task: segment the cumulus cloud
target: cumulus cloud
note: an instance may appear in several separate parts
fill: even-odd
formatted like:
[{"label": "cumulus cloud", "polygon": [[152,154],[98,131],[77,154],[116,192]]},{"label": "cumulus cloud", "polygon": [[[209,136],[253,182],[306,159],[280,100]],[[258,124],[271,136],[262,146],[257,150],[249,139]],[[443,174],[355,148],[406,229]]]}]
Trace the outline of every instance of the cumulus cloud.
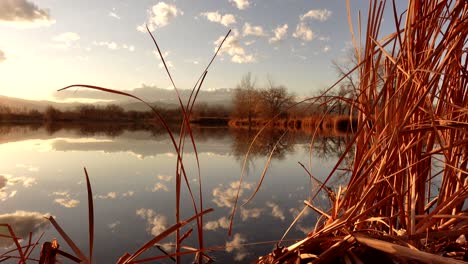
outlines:
[{"label": "cumulus cloud", "polygon": [[258,218],[260,217],[262,212],[263,212],[263,209],[259,208],[245,209],[247,208],[241,208],[240,213],[242,221],[245,221],[249,219],[250,218]]},{"label": "cumulus cloud", "polygon": [[[212,191],[213,197],[214,197],[212,201],[219,207],[223,207],[232,208],[234,205],[238,189],[239,183],[239,181],[234,181],[236,182],[231,182],[228,187],[225,188],[222,186],[215,187]],[[239,194],[239,198],[243,193],[245,189],[251,190],[249,189],[251,189],[253,185],[252,183],[244,182],[241,188]]]},{"label": "cumulus cloud", "polygon": [[[166,64],[166,65],[169,69],[174,68],[173,62],[170,60],[168,58],[171,53],[170,51],[169,51],[162,52],[162,55]],[[158,65],[158,67],[162,69],[164,68],[164,64],[158,51],[156,50],[154,50],[153,53],[155,55],[156,59],[160,61]],[[172,87],[168,89],[173,89]]]},{"label": "cumulus cloud", "polygon": [[6,60],[6,58],[5,54],[1,49],[0,51],[0,63]]},{"label": "cumulus cloud", "polygon": [[27,170],[32,172],[39,171],[39,168],[31,165],[22,164],[20,163],[21,164],[16,164],[16,167],[23,168],[27,169]]},{"label": "cumulus cloud", "polygon": [[148,226],[147,231],[151,234],[155,236],[158,235],[167,229],[167,219],[164,215],[158,214],[154,211],[155,210],[142,208],[136,211],[136,215],[140,216],[141,218],[146,220]]},{"label": "cumulus cloud", "polygon": [[172,177],[171,175],[159,175],[156,177],[160,180],[168,182],[169,181],[173,178]]},{"label": "cumulus cloud", "polygon": [[[0,217],[0,223],[5,224],[9,224],[12,228],[15,233],[15,235],[23,239],[29,236],[29,232],[32,232],[34,234],[45,230],[49,225],[49,221],[44,217],[50,214],[45,214],[37,212],[17,211],[13,213],[1,214]],[[7,248],[14,243],[12,239],[8,239],[0,236],[0,248]],[[0,235],[9,235],[8,231],[3,227],[0,231]]]},{"label": "cumulus cloud", "polygon": [[276,27],[273,31],[274,35],[273,37],[269,39],[269,43],[275,43],[284,40],[286,36],[288,28],[288,26],[289,25],[285,24],[284,25]]},{"label": "cumulus cloud", "polygon": [[260,26],[253,26],[248,23],[245,23],[243,27],[243,35],[246,36],[250,35],[257,36],[266,36],[266,35],[262,27]]},{"label": "cumulus cloud", "polygon": [[228,218],[226,217],[221,217],[220,219],[213,221],[206,222],[205,227],[206,230],[211,230],[213,231],[218,229],[219,228],[228,229],[230,224],[230,222]]},{"label": "cumulus cloud", "polygon": [[80,201],[75,199],[72,199],[68,191],[64,191],[60,192],[54,192],[51,194],[55,196],[59,196],[59,197],[54,199],[54,202],[58,204],[67,208],[73,208],[79,205]]},{"label": "cumulus cloud", "polygon": [[26,177],[20,176],[21,177],[16,177],[9,175],[0,175],[0,201],[4,201],[10,198],[15,196],[17,192],[16,190],[10,190],[11,187],[19,184],[26,188],[28,188],[37,183],[35,178]]},{"label": "cumulus cloud", "polygon": [[108,224],[108,228],[112,231],[110,232],[115,232],[116,227],[119,225],[120,225],[120,221],[115,221],[115,222]]},{"label": "cumulus cloud", "polygon": [[[256,61],[255,57],[251,54],[247,54],[244,49],[240,44],[239,39],[239,33],[235,31],[233,31],[233,35],[228,36],[223,45],[220,51],[220,54],[225,53],[229,54],[231,57],[231,61],[237,63],[249,63],[254,62]],[[215,51],[220,44],[224,38],[224,36],[220,36],[214,43],[216,47],[215,46]]]},{"label": "cumulus cloud", "polygon": [[118,48],[118,47],[117,43],[116,43],[112,41],[110,42],[104,41],[96,42],[97,41],[93,42],[93,45],[98,46],[102,46],[106,47],[111,50],[117,50]]},{"label": "cumulus cloud", "polygon": [[213,12],[208,12],[202,13],[199,15],[206,17],[207,19],[208,20],[212,22],[219,23],[227,27],[232,24],[234,24],[236,23],[236,19],[234,15],[232,14],[228,14],[222,15],[217,11]]},{"label": "cumulus cloud", "polygon": [[131,191],[128,191],[122,194],[123,197],[130,197],[134,196],[135,192],[130,190]]},{"label": "cumulus cloud", "polygon": [[54,202],[63,206],[67,208],[73,208],[77,206],[80,202],[81,201],[69,198],[57,198],[53,200],[55,201]]},{"label": "cumulus cloud", "polygon": [[314,38],[314,34],[310,28],[303,22],[300,22],[297,26],[295,32],[293,33],[293,37],[301,39],[305,41],[310,41]]},{"label": "cumulus cloud", "polygon": [[272,209],[271,213],[273,217],[277,218],[283,221],[285,220],[285,217],[283,212],[277,204],[273,202],[267,202],[266,205]]},{"label": "cumulus cloud", "polygon": [[53,40],[54,41],[58,43],[56,46],[57,47],[64,48],[68,48],[72,46],[73,44],[74,43],[80,39],[80,35],[74,32],[66,32],[64,33],[63,33],[54,37]]},{"label": "cumulus cloud", "polygon": [[225,245],[226,249],[226,252],[230,253],[235,252],[235,255],[234,260],[238,261],[242,261],[248,254],[248,253],[243,244],[247,242],[247,240],[245,236],[239,233],[235,233],[231,241],[227,241]]},{"label": "cumulus cloud", "polygon": [[247,8],[251,5],[250,4],[249,0],[229,0],[229,2],[233,3],[238,9],[242,10]]},{"label": "cumulus cloud", "polygon": [[114,18],[117,19],[121,19],[121,18],[116,12],[115,8],[112,8],[112,12],[111,10],[108,14],[109,16]]},{"label": "cumulus cloud", "polygon": [[110,192],[105,195],[97,195],[96,198],[101,199],[116,199],[117,197],[117,193],[115,192]]},{"label": "cumulus cloud", "polygon": [[123,44],[119,44],[113,41],[98,41],[100,42],[94,41],[92,44],[95,46],[105,47],[109,49],[110,50],[114,50],[125,49],[132,52],[136,49],[135,48],[133,45]]},{"label": "cumulus cloud", "polygon": [[162,190],[167,192],[169,191],[168,187],[164,184],[159,182],[157,182],[153,187],[151,191],[154,192],[158,192],[156,191]]},{"label": "cumulus cloud", "polygon": [[[183,12],[174,5],[168,4],[164,2],[160,2],[152,7],[148,11],[148,19],[146,23],[150,31],[154,31],[156,28],[160,28],[165,26],[169,24],[170,20],[180,15],[183,15]],[[144,22],[143,24],[137,27],[137,30],[141,32],[146,32],[146,27]]]},{"label": "cumulus cloud", "polygon": [[3,176],[6,177],[8,180],[7,184],[12,185],[20,184],[24,187],[28,188],[37,183],[36,179],[34,178],[21,176],[17,177],[9,176]]},{"label": "cumulus cloud", "polygon": [[309,11],[303,15],[300,16],[300,20],[311,19],[322,21],[322,22],[328,20],[332,13],[330,10],[324,9],[314,9]]},{"label": "cumulus cloud", "polygon": [[2,22],[16,26],[30,27],[41,26],[47,26],[56,22],[51,18],[49,10],[40,8],[32,2],[27,0],[2,0],[0,3],[0,22]]},{"label": "cumulus cloud", "polygon": [[321,41],[327,42],[330,41],[330,37],[328,36],[320,36],[318,39]]}]

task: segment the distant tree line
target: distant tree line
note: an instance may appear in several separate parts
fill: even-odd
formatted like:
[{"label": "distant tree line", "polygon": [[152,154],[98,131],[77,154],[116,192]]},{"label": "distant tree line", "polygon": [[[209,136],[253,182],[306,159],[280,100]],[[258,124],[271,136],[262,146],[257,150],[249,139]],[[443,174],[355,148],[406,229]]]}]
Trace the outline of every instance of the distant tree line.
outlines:
[{"label": "distant tree line", "polygon": [[[39,123],[62,122],[125,122],[142,123],[158,119],[153,111],[142,111],[126,110],[120,106],[113,104],[102,106],[84,104],[73,109],[65,110],[59,109],[49,105],[43,112],[37,110],[17,109],[13,109],[9,107],[0,105],[0,122],[7,123]],[[198,118],[207,116],[214,117],[228,117],[230,112],[226,107],[217,105],[210,106],[204,103],[195,105],[192,113],[191,118]],[[166,122],[171,123],[180,122],[183,118],[182,111],[178,108],[165,108],[154,106],[157,112],[163,117]]]},{"label": "distant tree line", "polygon": [[[212,119],[242,119],[247,120],[251,123],[252,119],[291,118],[301,118],[315,115],[332,114],[349,114],[351,110],[350,104],[356,84],[351,79],[339,84],[336,89],[329,91],[325,94],[320,90],[316,95],[319,99],[297,104],[296,96],[288,91],[284,85],[277,85],[270,81],[263,87],[258,86],[250,73],[244,75],[234,90],[232,98],[232,105],[222,105],[210,104],[203,102],[195,104],[190,115],[191,120],[207,118]],[[72,122],[113,122],[144,123],[157,118],[153,111],[142,111],[126,110],[120,106],[113,104],[102,106],[98,105],[84,104],[69,110],[64,110],[49,106],[42,112],[37,110],[13,109],[0,105],[0,122],[6,123],[10,122],[29,123]],[[180,108],[166,108],[155,106],[159,114],[169,123],[179,122],[184,118]]]}]

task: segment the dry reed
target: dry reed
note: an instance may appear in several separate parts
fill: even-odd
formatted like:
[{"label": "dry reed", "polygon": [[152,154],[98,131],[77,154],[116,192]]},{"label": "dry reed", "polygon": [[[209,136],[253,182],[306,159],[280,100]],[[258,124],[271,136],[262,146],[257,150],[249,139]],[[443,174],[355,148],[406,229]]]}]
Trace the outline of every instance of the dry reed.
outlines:
[{"label": "dry reed", "polygon": [[[329,262],[340,258],[347,263],[357,263],[368,262],[363,255],[369,254],[371,248],[389,255],[392,260],[403,263],[407,261],[459,263],[455,260],[427,254],[422,252],[440,253],[434,244],[440,232],[462,229],[457,235],[468,233],[467,213],[463,206],[468,195],[468,51],[467,47],[468,25],[468,5],[466,1],[434,0],[410,0],[405,13],[397,15],[396,0],[389,3],[394,15],[395,32],[379,40],[379,36],[383,15],[388,3],[375,0],[370,2],[365,35],[354,36],[354,29],[350,25],[358,64],[359,84],[353,94],[357,95],[353,104],[358,120],[357,130],[340,162],[348,155],[354,154],[348,185],[338,191],[330,209],[326,211],[317,210],[322,216],[307,238],[289,247],[261,258],[258,263],[292,263],[308,258],[315,263]],[[342,164],[337,164],[323,184],[323,188]],[[309,200],[304,207],[313,206]],[[339,238],[339,242],[333,241],[332,237]],[[312,198],[318,195],[319,189]]]}]

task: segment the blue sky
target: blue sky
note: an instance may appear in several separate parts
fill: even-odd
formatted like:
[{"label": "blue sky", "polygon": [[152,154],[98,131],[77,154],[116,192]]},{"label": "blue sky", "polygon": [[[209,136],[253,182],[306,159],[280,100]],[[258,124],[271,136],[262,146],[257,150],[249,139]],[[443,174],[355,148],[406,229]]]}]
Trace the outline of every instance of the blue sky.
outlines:
[{"label": "blue sky", "polygon": [[[170,82],[161,66],[150,37],[142,28],[146,23],[152,30],[170,66],[177,88],[184,89],[192,88],[198,77],[213,55],[216,45],[229,29],[233,30],[220,55],[212,66],[202,89],[233,88],[246,73],[251,72],[260,87],[266,84],[269,77],[275,84],[282,84],[297,95],[311,95],[333,83],[337,78],[337,73],[333,66],[332,61],[343,61],[349,54],[351,37],[347,21],[346,2],[341,0],[319,1],[305,0],[122,0],[0,0],[0,94],[4,95],[32,99],[54,99],[53,94],[58,88],[77,83],[92,84],[120,90],[130,90],[147,85],[163,88],[171,88]],[[359,9],[366,15],[368,1],[351,1],[354,19]]]}]

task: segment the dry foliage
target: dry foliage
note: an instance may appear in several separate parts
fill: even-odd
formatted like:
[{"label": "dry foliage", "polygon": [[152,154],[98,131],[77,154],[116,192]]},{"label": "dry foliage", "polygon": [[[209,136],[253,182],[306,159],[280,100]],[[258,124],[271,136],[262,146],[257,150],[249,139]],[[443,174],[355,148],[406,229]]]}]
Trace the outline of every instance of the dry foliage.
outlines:
[{"label": "dry foliage", "polygon": [[[357,96],[353,104],[358,120],[358,129],[342,158],[322,186],[333,176],[345,156],[354,151],[353,165],[349,168],[351,176],[348,185],[336,193],[328,213],[318,210],[322,216],[307,238],[286,249],[279,250],[261,259],[260,263],[273,263],[292,262],[310,259],[315,263],[331,261],[339,256],[347,263],[369,262],[363,256],[371,256],[371,249],[378,252],[376,258],[390,254],[393,261],[404,262],[410,259],[429,262],[423,251],[438,253],[459,236],[468,233],[468,213],[463,208],[468,192],[468,93],[468,51],[467,47],[468,25],[468,5],[466,1],[434,0],[410,0],[405,13],[397,15],[396,2],[374,1],[370,2],[365,34],[356,36],[351,28],[358,65],[354,70],[358,71],[359,83],[355,92]],[[379,33],[385,8],[390,8],[394,14],[395,32],[379,40]],[[434,263],[457,263],[457,260],[433,256]],[[445,234],[442,244],[440,234]],[[463,243],[458,247],[463,249]]]}]

